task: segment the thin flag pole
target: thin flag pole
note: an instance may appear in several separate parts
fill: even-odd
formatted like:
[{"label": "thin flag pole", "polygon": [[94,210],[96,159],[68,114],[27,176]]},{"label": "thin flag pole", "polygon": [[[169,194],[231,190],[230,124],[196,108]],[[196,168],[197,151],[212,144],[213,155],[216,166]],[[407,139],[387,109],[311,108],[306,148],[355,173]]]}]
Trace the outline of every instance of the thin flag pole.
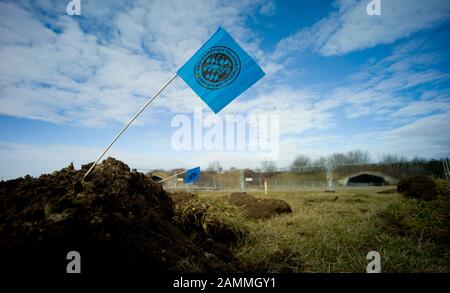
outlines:
[{"label": "thin flag pole", "polygon": [[86,173],[83,178],[83,180],[85,179],[98,163],[106,153],[121,135],[128,127],[145,109],[169,84],[177,77],[177,72],[173,77],[160,88],[157,93],[152,96],[142,107],[128,122],[116,136],[110,144],[103,152],[93,165],[90,168]]},{"label": "thin flag pole", "polygon": [[161,183],[169,179],[182,174],[186,173],[186,172],[190,170],[185,170],[185,171],[175,174],[163,179],[157,183]]}]

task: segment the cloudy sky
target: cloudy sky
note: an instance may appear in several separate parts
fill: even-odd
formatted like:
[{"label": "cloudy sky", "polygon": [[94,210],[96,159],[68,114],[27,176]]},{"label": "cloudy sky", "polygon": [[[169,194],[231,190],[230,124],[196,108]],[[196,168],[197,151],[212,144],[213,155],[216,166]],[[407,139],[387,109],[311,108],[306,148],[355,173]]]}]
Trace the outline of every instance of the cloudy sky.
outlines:
[{"label": "cloudy sky", "polygon": [[[280,152],[277,163],[279,167],[287,166],[296,154],[303,153],[313,157],[356,149],[368,150],[375,162],[385,153],[438,158],[450,155],[450,0],[382,0],[381,16],[370,16],[365,12],[369,0],[316,1],[226,0],[115,1],[81,0],[81,16],[66,15],[67,0],[9,1],[0,0],[0,178],[7,179],[27,174],[36,175],[66,166],[72,161],[77,166],[94,160],[122,126],[159,87],[222,25],[262,67],[267,75],[218,114],[220,118],[228,114],[276,114],[280,120]],[[201,107],[205,115],[213,112],[178,78],[144,113],[111,150],[110,154],[139,169],[207,166],[210,161],[218,160],[226,167],[256,167],[260,165],[259,155],[249,151],[176,151],[171,147],[171,137],[175,130],[170,124],[173,117],[180,114],[192,116],[194,107]]]}]

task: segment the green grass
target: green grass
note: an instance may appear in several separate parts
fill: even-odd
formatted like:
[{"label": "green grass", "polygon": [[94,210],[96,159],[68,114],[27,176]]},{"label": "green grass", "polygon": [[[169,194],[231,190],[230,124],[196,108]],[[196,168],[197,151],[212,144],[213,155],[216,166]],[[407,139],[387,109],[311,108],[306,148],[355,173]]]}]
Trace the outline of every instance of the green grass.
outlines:
[{"label": "green grass", "polygon": [[176,214],[175,219],[182,229],[186,232],[191,234],[191,238],[211,238],[229,246],[241,246],[244,240],[249,238],[247,225],[244,221],[244,211],[240,208],[229,204],[223,200],[214,196],[210,197],[204,196],[195,196],[190,202],[176,209]]},{"label": "green grass", "polygon": [[[317,191],[289,192],[273,192],[268,196],[282,199],[292,206],[293,213],[279,216],[266,220],[243,220],[251,235],[243,245],[234,248],[234,253],[242,262],[253,265],[257,270],[272,272],[365,272],[368,262],[365,257],[370,250],[378,251],[381,255],[382,272],[450,272],[450,250],[448,246],[432,237],[422,237],[414,233],[400,233],[388,225],[396,205],[403,207],[409,205],[401,202],[406,199],[397,194],[376,194],[377,189],[338,190],[335,194]],[[209,198],[216,197],[227,193],[210,193],[200,193],[200,197]],[[448,225],[448,219],[438,218],[439,225]],[[264,193],[250,193],[256,196],[265,197]],[[412,207],[404,212],[411,212],[416,210]],[[409,218],[410,223],[418,224]]]}]

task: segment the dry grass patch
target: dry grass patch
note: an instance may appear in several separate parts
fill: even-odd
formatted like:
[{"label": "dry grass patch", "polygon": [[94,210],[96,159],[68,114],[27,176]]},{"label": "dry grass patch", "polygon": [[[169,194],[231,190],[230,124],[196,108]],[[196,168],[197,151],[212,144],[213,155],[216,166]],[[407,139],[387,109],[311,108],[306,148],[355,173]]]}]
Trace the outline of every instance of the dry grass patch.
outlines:
[{"label": "dry grass patch", "polygon": [[[386,228],[380,214],[401,199],[399,194],[376,194],[380,189],[372,188],[367,190],[355,189],[338,190],[333,194],[319,191],[307,192],[272,192],[268,197],[263,194],[251,193],[259,197],[277,198],[287,202],[292,208],[293,213],[262,220],[247,220],[247,224],[254,237],[252,241],[246,241],[244,245],[235,248],[233,252],[244,263],[251,264],[255,271],[276,272],[365,272],[367,264],[366,256],[369,251],[378,251],[382,255],[382,272],[450,272],[449,248],[433,241],[424,242],[410,235],[402,235]],[[224,193],[214,194],[209,193],[208,197],[221,195]]]}]

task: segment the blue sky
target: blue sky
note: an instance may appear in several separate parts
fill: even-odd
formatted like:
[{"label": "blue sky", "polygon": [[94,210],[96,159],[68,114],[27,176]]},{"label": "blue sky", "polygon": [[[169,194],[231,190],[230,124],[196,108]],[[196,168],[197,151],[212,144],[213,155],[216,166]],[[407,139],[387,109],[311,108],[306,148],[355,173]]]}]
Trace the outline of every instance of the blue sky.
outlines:
[{"label": "blue sky", "polygon": [[[369,0],[317,1],[273,1],[267,0],[209,1],[115,1],[81,0],[81,16],[67,16],[66,1],[0,1],[0,177],[5,179],[30,174],[35,176],[73,163],[77,166],[94,160],[122,126],[140,107],[202,44],[219,26],[223,26],[257,61],[266,73],[265,77],[218,114],[221,118],[228,114],[274,114],[280,117],[280,154],[277,161],[279,168],[289,165],[296,154],[307,154],[313,157],[357,149],[368,150],[375,162],[385,153],[438,158],[450,155],[450,2],[445,0],[382,0],[382,16],[367,16],[366,9]],[[111,150],[110,154],[126,162],[132,167],[144,169],[207,166],[210,161],[220,161],[224,167],[259,167],[259,156],[248,151],[174,151],[169,141],[175,129],[170,126],[171,119],[178,114],[192,115],[193,107],[202,107],[206,115],[212,113],[179,78],[144,113]]]}]

